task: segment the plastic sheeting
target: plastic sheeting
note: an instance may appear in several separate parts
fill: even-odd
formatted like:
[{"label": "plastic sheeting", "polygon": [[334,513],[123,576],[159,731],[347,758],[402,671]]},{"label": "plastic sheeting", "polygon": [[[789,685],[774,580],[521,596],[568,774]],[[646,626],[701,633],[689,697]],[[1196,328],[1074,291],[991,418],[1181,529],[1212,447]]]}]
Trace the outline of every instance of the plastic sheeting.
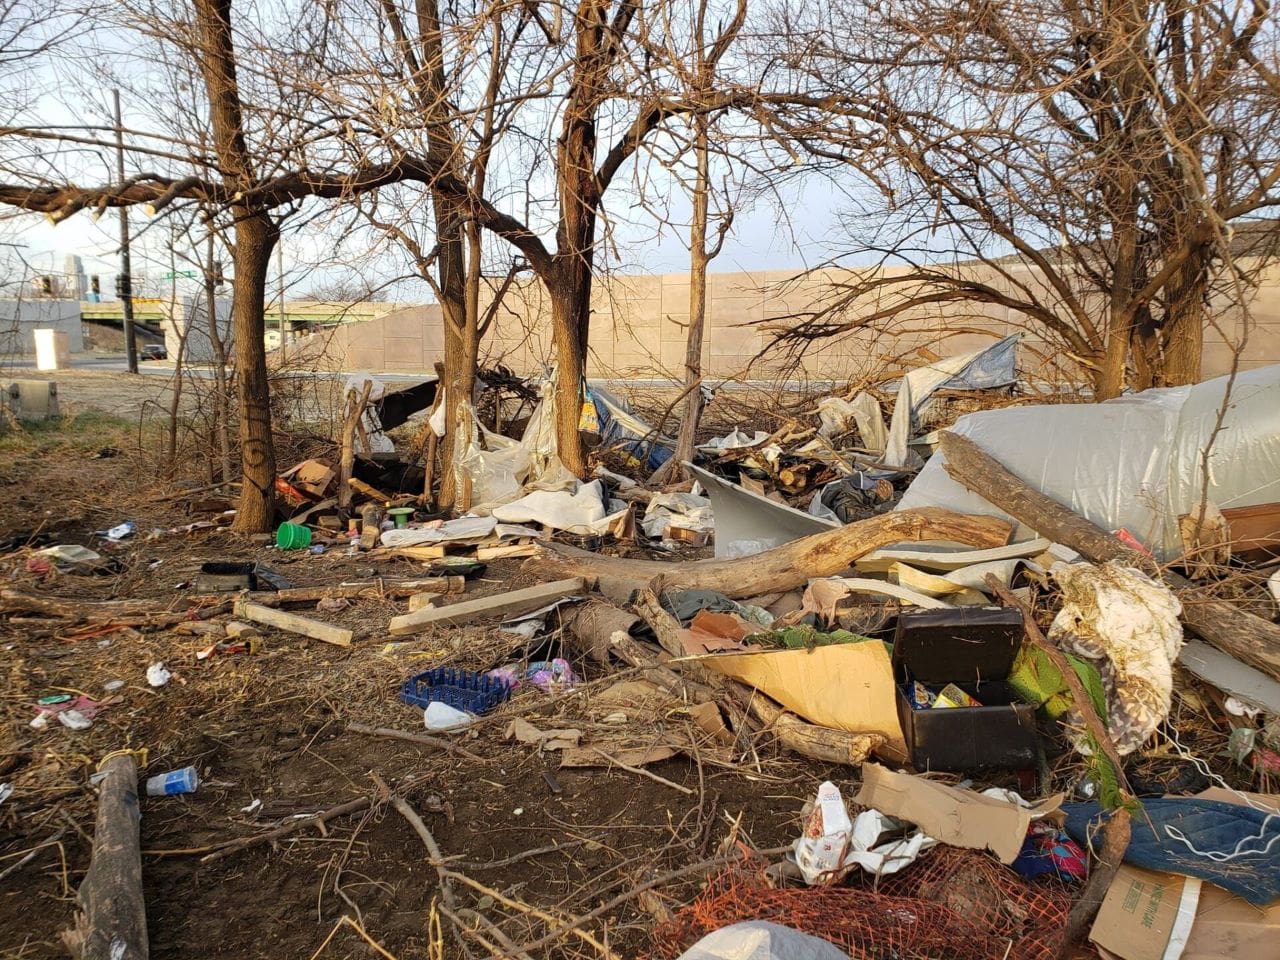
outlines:
[{"label": "plastic sheeting", "polygon": [[656,435],[652,427],[634,414],[629,405],[602,387],[592,385],[588,391],[588,399],[594,407],[596,422],[602,445],[606,447],[617,447],[636,465],[643,464],[647,470],[655,470],[667,461],[673,455],[675,444],[674,439]]},{"label": "plastic sheeting", "polygon": [[[1164,562],[1175,558],[1182,548],[1177,518],[1197,508],[1204,491],[1200,457],[1210,442],[1208,499],[1222,509],[1280,502],[1280,364],[1238,373],[1220,431],[1213,437],[1215,422],[1227,391],[1226,376],[1193,386],[1149,390],[1100,404],[1067,404],[1014,407],[971,414],[959,419],[951,430],[972,440],[1024,481],[1107,530],[1126,529]],[[941,453],[927,463],[900,501],[899,510],[938,505],[959,512],[1009,518],[978,494],[967,491],[947,475]],[[1025,540],[1034,533],[1021,525],[1015,537]]]},{"label": "plastic sheeting", "polygon": [[928,410],[933,394],[940,389],[965,390],[993,389],[1016,382],[1016,352],[1019,336],[1015,334],[1004,338],[985,348],[955,357],[947,357],[909,372],[902,379],[889,429],[882,461],[886,466],[913,467],[919,464],[919,455],[908,449],[909,438],[920,417]]},{"label": "plastic sheeting", "polygon": [[614,524],[620,521],[627,511],[625,503],[614,514],[608,514],[608,507],[612,505],[605,502],[603,484],[599,479],[583,485],[574,480],[565,488],[554,490],[535,490],[518,499],[494,508],[493,515],[496,519],[508,523],[537,522],[559,530],[582,535],[604,533]]},{"label": "plastic sheeting", "polygon": [[457,465],[459,474],[469,476],[472,486],[472,503],[482,507],[488,507],[511,500],[519,494],[524,484],[537,480],[560,466],[555,430],[554,379],[549,379],[541,385],[541,400],[531,415],[521,440],[517,441],[489,430],[480,423],[471,404],[466,402],[460,406],[460,418],[471,423],[467,441]]}]

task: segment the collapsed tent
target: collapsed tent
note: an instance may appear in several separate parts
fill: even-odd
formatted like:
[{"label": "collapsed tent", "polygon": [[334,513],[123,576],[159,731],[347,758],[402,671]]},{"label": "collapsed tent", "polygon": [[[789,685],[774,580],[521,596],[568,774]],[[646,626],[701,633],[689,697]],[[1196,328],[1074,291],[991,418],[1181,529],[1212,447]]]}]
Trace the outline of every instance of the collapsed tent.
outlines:
[{"label": "collapsed tent", "polygon": [[[1227,398],[1227,376],[1192,386],[1154,389],[1102,403],[1037,405],[978,412],[960,418],[950,430],[971,440],[1027,483],[1107,530],[1125,529],[1165,562],[1182,552],[1178,518],[1198,508],[1203,496],[1222,510],[1280,502],[1280,364],[1238,373]],[[963,513],[1007,516],[977,493],[968,491],[947,474],[941,453],[928,462],[903,496],[898,510],[937,506]],[[1207,492],[1201,456],[1209,448]],[[1017,538],[1029,538],[1033,532],[1020,524]]]}]

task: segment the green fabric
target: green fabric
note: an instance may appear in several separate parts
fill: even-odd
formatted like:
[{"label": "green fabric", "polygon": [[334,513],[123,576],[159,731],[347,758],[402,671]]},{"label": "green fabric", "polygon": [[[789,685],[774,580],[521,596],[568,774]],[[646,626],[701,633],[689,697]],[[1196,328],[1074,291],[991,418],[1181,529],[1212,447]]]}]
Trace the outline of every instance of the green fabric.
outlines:
[{"label": "green fabric", "polygon": [[837,629],[827,633],[821,632],[810,626],[804,625],[797,625],[778,630],[754,634],[746,638],[745,642],[783,649],[809,649],[820,646],[864,642],[870,638],[841,629]]},{"label": "green fabric", "polygon": [[[1048,719],[1058,719],[1072,707],[1073,703],[1070,691],[1060,671],[1039,648],[1023,643],[1008,680],[1010,685],[1027,702],[1038,704]],[[1087,692],[1099,716],[1106,717],[1107,713],[1100,673],[1093,666],[1070,655],[1066,655],[1067,660]]]}]

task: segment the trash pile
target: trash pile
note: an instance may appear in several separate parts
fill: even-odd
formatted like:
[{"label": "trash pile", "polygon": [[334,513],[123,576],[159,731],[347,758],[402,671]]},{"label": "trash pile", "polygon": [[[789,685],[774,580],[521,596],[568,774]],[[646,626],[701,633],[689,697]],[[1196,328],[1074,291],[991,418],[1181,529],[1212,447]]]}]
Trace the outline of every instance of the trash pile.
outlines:
[{"label": "trash pile", "polygon": [[[457,766],[455,779],[494,784],[495,771],[536,762],[538,787],[522,786],[516,818],[544,795],[567,805],[619,772],[673,823],[696,817],[698,862],[667,877],[621,873],[628,892],[596,890],[575,908],[523,902],[518,885],[497,896],[466,873],[463,854],[432,852],[447,935],[462,943],[482,930],[511,955],[529,955],[636,901],[651,920],[634,953],[666,958],[923,957],[1048,960],[1087,944],[1119,960],[1200,960],[1273,955],[1280,907],[1280,797],[1270,793],[1280,764],[1280,636],[1273,585],[1280,579],[1280,367],[1189,388],[1153,391],[1109,403],[1014,405],[969,414],[925,443],[916,433],[925,404],[942,389],[1007,389],[1016,341],[902,376],[890,426],[869,393],[820,401],[810,438],[736,429],[701,446],[688,483],[655,489],[646,479],[670,457],[671,444],[617,397],[594,386],[583,416],[605,447],[590,478],[568,476],[555,454],[546,388],[517,441],[479,423],[458,465],[474,493],[468,510],[439,515],[417,494],[386,494],[340,465],[306,459],[279,478],[288,516],[250,555],[203,560],[172,598],[88,601],[40,590],[64,578],[93,579],[120,544],[144,542],[146,525],[123,523],[101,531],[102,551],[58,542],[21,544],[26,587],[0,594],[0,616],[56,624],[62,637],[195,636],[189,651],[135,665],[156,697],[312,638],[345,664],[354,698],[371,692],[385,727],[348,714],[342,732],[427,747]],[[105,717],[137,709],[137,692],[108,686],[100,699],[78,691],[31,697],[30,736],[92,737]],[[193,755],[168,754],[162,765],[111,773],[145,778],[147,804],[199,797],[218,776]],[[782,848],[749,841],[733,790],[747,795],[761,783]],[[324,812],[214,845],[219,858],[344,815]],[[407,805],[408,786],[383,784],[355,810]],[[351,447],[365,411],[352,386],[345,446]],[[220,522],[182,535],[225,545]],[[571,934],[605,958],[617,955],[592,934]],[[779,796],[809,796],[804,809],[786,809]],[[709,818],[707,778],[719,776]]]}]

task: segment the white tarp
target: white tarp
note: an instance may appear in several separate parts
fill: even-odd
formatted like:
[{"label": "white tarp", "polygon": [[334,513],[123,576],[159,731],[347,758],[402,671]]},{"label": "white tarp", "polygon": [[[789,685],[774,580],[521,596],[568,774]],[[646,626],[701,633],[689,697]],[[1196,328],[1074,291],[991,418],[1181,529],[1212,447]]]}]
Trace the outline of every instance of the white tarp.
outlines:
[{"label": "white tarp", "polygon": [[[1026,482],[1108,531],[1125,528],[1164,562],[1175,558],[1182,548],[1177,518],[1197,508],[1203,495],[1201,456],[1210,442],[1208,499],[1221,509],[1280,502],[1280,364],[1238,373],[1221,429],[1214,437],[1214,426],[1226,392],[1226,376],[1193,386],[1150,390],[1098,404],[1062,404],[1015,407],[969,414],[949,429],[968,438]],[[901,499],[898,510],[940,506],[963,513],[1006,516],[979,494],[968,491],[947,475],[942,453],[931,458]],[[1015,539],[1032,537],[1032,531],[1020,525]]]},{"label": "white tarp", "polygon": [[919,456],[908,449],[908,441],[916,423],[927,409],[934,393],[941,388],[964,390],[990,389],[1014,383],[1016,379],[1016,351],[1019,335],[1015,334],[1004,338],[987,347],[959,356],[947,357],[910,371],[902,379],[889,428],[886,448],[882,460],[886,466],[913,467],[919,464]]},{"label": "white tarp", "polygon": [[531,415],[520,441],[490,431],[480,423],[471,404],[465,402],[459,406],[460,428],[469,421],[468,441],[457,463],[458,472],[469,476],[472,483],[472,504],[484,512],[496,504],[511,500],[519,494],[524,486],[560,469],[555,432],[554,378],[544,381],[540,388],[541,399]]},{"label": "white tarp", "polygon": [[712,932],[701,939],[680,956],[677,960],[848,960],[848,955],[828,941],[767,921],[757,920],[737,923]]}]

